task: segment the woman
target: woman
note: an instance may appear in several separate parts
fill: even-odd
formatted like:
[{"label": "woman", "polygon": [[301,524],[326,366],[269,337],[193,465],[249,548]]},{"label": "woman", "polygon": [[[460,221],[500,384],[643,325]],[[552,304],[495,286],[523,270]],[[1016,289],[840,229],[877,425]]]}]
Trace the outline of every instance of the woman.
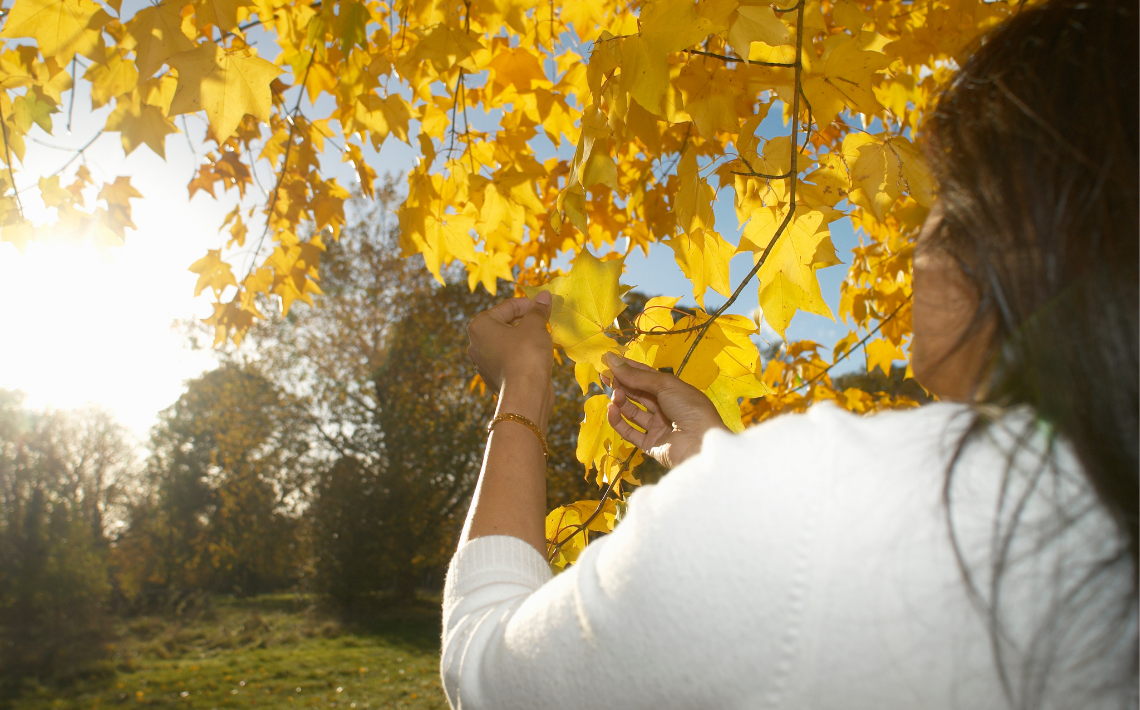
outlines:
[{"label": "woman", "polygon": [[[615,360],[610,421],[622,435],[676,471],[635,493],[619,529],[589,546],[574,567],[553,579],[544,558],[544,460],[538,437],[518,420],[495,424],[477,491],[445,589],[442,676],[452,706],[467,708],[611,707],[620,708],[1113,708],[1137,706],[1138,245],[1136,4],[1065,2],[1023,11],[986,41],[945,92],[925,131],[928,148],[940,196],[920,236],[915,263],[912,363],[917,377],[942,403],[862,419],[825,403],[730,436],[705,396],[672,376]],[[551,344],[545,328],[549,300],[505,302],[471,322],[471,355],[484,379],[500,388],[499,412],[522,415],[543,430],[551,402]]]}]

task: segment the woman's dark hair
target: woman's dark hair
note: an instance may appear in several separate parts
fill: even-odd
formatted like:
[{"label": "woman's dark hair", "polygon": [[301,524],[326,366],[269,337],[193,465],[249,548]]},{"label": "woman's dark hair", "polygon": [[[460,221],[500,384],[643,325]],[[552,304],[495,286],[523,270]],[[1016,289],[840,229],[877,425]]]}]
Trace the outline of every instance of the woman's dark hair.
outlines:
[{"label": "woman's dark hair", "polygon": [[[1114,523],[1119,537],[1096,573],[1087,573],[1090,585],[1108,578],[1132,580],[1118,619],[1101,619],[1118,637],[1125,632],[1135,655],[1140,451],[1138,320],[1140,313],[1140,197],[1138,149],[1138,29],[1136,0],[1080,2],[1070,0],[1024,9],[984,38],[940,98],[924,130],[944,216],[935,246],[954,255],[978,293],[979,305],[971,330],[994,327],[989,365],[978,388],[978,416],[963,444],[981,434],[1001,416],[989,415],[1027,405],[1036,412],[1037,431],[1047,430],[1051,457],[1061,440],[1076,454],[1087,486]],[[1013,503],[1012,520],[996,542],[985,600],[1002,668],[998,592],[1012,538],[1024,501]],[[1041,666],[1036,691],[1003,675],[1011,702],[1022,707],[1041,704],[1048,671]],[[1125,681],[1136,692],[1136,658]],[[1014,489],[1012,459],[1002,491]],[[951,502],[953,466],[947,480],[947,504]],[[959,549],[968,582],[974,579]]]}]

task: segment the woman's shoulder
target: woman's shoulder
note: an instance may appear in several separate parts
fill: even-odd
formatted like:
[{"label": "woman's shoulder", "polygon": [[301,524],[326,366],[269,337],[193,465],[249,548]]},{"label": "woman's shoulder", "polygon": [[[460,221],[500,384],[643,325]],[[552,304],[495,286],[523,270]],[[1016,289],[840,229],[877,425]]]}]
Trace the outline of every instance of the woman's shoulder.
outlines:
[{"label": "woman's shoulder", "polygon": [[889,471],[930,471],[948,464],[974,420],[974,411],[964,404],[936,403],[909,410],[886,411],[871,415],[854,414],[828,402],[821,402],[802,413],[786,414],[747,429],[741,434],[733,435],[723,431],[711,431],[706,435],[700,456],[690,471],[681,466],[671,474],[680,485],[690,478],[719,477],[730,486],[733,479],[752,481],[758,476],[811,485],[809,481],[817,475],[828,477],[840,467],[848,478],[869,472],[879,479]]},{"label": "woman's shoulder", "polygon": [[[880,446],[885,443],[895,446],[914,442],[925,445],[958,439],[973,419],[973,409],[966,404],[937,402],[913,409],[885,411],[873,414],[857,414],[843,409],[828,400],[814,405],[804,412],[782,415],[747,429],[739,435],[733,438],[737,446],[750,447],[769,445],[775,441],[787,441],[794,444],[810,442],[817,446],[825,439],[841,446],[860,448]],[[723,440],[715,445],[725,446]]]}]

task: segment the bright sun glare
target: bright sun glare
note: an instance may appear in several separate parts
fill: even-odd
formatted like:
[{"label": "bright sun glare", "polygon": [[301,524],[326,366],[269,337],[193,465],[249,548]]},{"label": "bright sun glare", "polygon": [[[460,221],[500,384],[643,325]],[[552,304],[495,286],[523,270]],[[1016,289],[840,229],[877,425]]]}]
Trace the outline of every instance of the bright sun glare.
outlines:
[{"label": "bright sun glare", "polygon": [[156,412],[177,399],[183,379],[195,376],[213,363],[212,353],[185,350],[181,334],[171,329],[173,318],[200,316],[209,305],[191,299],[194,277],[186,272],[189,255],[158,238],[128,233],[129,247],[104,251],[87,243],[31,243],[22,257],[9,245],[0,245],[0,328],[6,344],[0,350],[0,387],[22,390],[29,396],[25,403],[33,407],[73,408],[93,402],[112,411],[118,419],[142,437],[153,421]]}]

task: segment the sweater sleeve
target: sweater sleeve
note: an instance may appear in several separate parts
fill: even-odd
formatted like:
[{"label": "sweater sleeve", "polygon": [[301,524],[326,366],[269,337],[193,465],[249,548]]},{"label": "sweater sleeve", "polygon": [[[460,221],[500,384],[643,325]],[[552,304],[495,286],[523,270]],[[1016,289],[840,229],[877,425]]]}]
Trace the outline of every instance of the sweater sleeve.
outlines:
[{"label": "sweater sleeve", "polygon": [[[631,498],[626,516],[615,532],[591,543],[574,566],[554,577],[540,554],[520,539],[502,536],[476,538],[461,548],[451,561],[444,592],[441,672],[448,699],[454,708],[580,708],[600,701],[621,708],[692,708],[720,699],[722,706],[747,706],[759,672],[767,689],[778,694],[796,647],[806,574],[804,540],[814,528],[807,492],[775,504],[765,526],[783,527],[782,539],[765,557],[766,581],[757,586],[755,569],[741,563],[740,551],[755,543],[740,538],[766,535],[765,530],[748,526],[746,508],[734,511],[718,472],[754,468],[754,457],[729,435],[716,432],[705,438],[705,452],[669,473],[660,484],[642,487]],[[734,646],[743,652],[720,661]],[[760,602],[762,614],[747,607]],[[706,515],[720,507],[724,516]]]}]

